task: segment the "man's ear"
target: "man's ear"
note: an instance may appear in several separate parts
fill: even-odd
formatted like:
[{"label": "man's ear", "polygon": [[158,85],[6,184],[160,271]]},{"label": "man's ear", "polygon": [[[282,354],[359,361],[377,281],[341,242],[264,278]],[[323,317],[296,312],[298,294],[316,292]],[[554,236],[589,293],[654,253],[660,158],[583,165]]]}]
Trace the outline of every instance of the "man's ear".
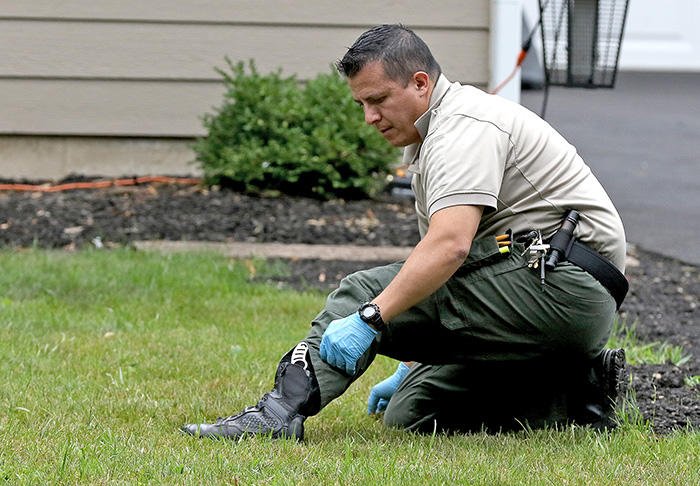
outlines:
[{"label": "man's ear", "polygon": [[417,91],[421,92],[421,96],[422,95],[428,92],[430,87],[430,77],[426,72],[422,71],[417,71],[419,72],[414,73],[412,80],[414,86]]}]

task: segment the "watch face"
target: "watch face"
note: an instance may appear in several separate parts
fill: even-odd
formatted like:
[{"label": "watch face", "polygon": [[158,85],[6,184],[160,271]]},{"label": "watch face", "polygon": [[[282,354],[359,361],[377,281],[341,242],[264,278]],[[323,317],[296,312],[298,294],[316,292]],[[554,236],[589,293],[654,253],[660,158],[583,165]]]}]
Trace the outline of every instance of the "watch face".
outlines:
[{"label": "watch face", "polygon": [[368,306],[363,309],[362,310],[362,314],[364,318],[368,319],[372,319],[376,314],[376,310],[371,306]]}]

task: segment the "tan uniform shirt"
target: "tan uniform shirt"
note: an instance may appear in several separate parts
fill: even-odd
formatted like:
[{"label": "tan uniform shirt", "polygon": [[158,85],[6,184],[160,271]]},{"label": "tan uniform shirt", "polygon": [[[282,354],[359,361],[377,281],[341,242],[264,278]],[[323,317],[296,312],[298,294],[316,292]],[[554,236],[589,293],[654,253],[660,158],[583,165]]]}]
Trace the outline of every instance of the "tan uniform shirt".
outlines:
[{"label": "tan uniform shirt", "polygon": [[442,74],[437,82],[430,100],[431,108],[414,123],[424,141],[407,147],[404,152],[404,162],[413,174],[412,187],[416,197],[416,207],[421,237],[427,232],[430,216],[441,209],[457,205],[481,205],[485,207],[476,237],[500,233],[509,228],[516,233],[538,228],[548,237],[558,228],[567,209],[577,209],[581,214],[575,236],[608,258],[623,272],[626,249],[624,229],[620,218],[608,195],[574,148],[544,120],[520,105],[497,96],[487,94],[477,88],[452,83]]}]

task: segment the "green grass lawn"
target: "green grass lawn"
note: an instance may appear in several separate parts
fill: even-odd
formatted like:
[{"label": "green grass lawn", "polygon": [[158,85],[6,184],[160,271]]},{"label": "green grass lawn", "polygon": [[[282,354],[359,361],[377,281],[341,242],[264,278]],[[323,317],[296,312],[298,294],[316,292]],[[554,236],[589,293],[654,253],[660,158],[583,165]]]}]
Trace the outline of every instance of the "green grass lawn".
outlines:
[{"label": "green grass lawn", "polygon": [[627,423],[613,433],[597,433],[578,428],[498,435],[418,436],[386,429],[364,412],[368,388],[394,371],[395,362],[381,357],[345,395],[306,423],[306,440],[302,443],[256,438],[240,442],[200,440],[180,434],[177,427],[186,422],[211,420],[255,403],[262,393],[270,389],[277,360],[302,336],[326,297],[316,292],[300,293],[249,283],[250,266],[214,255],[194,254],[165,256],[124,250],[69,253],[36,251],[0,251],[0,479],[9,484],[197,483],[282,484],[700,484],[700,433],[684,432],[657,438],[641,423]]}]

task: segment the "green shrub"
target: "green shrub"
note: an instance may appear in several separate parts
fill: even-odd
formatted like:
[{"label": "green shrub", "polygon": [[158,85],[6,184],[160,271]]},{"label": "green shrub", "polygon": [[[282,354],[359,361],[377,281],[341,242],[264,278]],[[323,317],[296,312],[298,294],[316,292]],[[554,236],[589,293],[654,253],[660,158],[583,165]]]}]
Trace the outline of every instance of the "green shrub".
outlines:
[{"label": "green shrub", "polygon": [[365,124],[361,108],[353,101],[347,84],[336,71],[320,75],[303,85],[293,77],[282,77],[280,72],[263,75],[258,73],[252,60],[246,69],[243,63],[234,64],[227,58],[229,72],[217,70],[223,77],[226,89],[224,103],[213,114],[204,114],[203,123],[208,135],[198,140],[194,147],[206,182],[255,193],[281,192],[287,194],[326,198],[339,197],[349,199],[368,197],[377,193],[384,185],[387,173],[398,159],[398,150],[387,143],[375,129]]}]

